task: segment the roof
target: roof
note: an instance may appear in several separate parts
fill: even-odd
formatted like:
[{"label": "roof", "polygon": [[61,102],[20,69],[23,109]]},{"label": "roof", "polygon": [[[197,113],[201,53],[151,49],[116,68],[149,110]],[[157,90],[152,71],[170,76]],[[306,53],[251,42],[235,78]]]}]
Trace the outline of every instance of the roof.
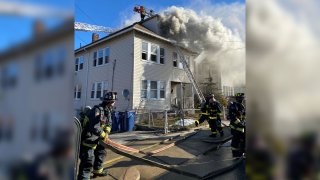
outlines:
[{"label": "roof", "polygon": [[[173,41],[162,36],[150,30],[142,25],[143,23],[152,19],[156,17],[159,17],[159,15],[155,15],[155,16],[145,19],[144,21],[136,22],[133,24],[117,31],[108,35],[108,36],[102,38],[96,41],[90,43],[86,45],[75,50],[75,53],[78,53],[85,50],[85,49],[89,48],[106,41],[110,39],[114,38],[123,34],[134,30],[151,36],[167,42],[173,44]],[[199,54],[196,52],[194,52],[189,49],[179,46],[181,48],[194,54]]]},{"label": "roof", "polygon": [[33,37],[26,41],[22,43],[12,47],[7,50],[0,52],[0,57],[1,61],[11,59],[9,58],[14,58],[22,54],[30,53],[31,52],[36,50],[37,48],[42,47],[47,44],[51,44],[56,42],[67,37],[68,36],[72,36],[74,31],[73,20],[74,19],[71,19],[66,21],[57,27],[47,31],[42,34],[38,35],[35,37]]}]

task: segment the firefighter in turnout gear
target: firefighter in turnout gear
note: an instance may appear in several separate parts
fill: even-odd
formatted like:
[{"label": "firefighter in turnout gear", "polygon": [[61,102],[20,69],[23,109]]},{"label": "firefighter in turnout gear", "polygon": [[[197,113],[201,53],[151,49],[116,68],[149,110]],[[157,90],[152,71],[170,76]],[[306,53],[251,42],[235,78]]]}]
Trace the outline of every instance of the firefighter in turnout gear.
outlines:
[{"label": "firefighter in turnout gear", "polygon": [[231,133],[233,135],[231,145],[233,157],[241,157],[245,151],[245,107],[243,103],[244,97],[244,93],[237,93],[235,96],[236,100],[235,102],[231,102],[231,103],[228,108],[230,123]]},{"label": "firefighter in turnout gear", "polygon": [[82,127],[83,131],[81,136],[80,155],[80,164],[79,169],[78,180],[86,179],[90,179],[91,171],[94,177],[101,176],[107,176],[107,170],[103,170],[103,163],[105,159],[106,155],[106,149],[98,141],[102,140],[106,141],[111,130],[111,122],[112,124],[111,116],[111,112],[115,102],[117,98],[117,92],[108,92],[101,98],[102,103],[93,107],[88,113],[89,122],[87,123],[86,127]]},{"label": "firefighter in turnout gear", "polygon": [[219,102],[215,100],[214,96],[215,95],[211,94],[210,95],[206,97],[206,101],[205,102],[201,104],[201,115],[200,119],[195,122],[195,124],[198,128],[198,125],[202,123],[206,120],[208,121],[210,129],[211,129],[211,133],[210,137],[216,137],[219,132],[221,137],[222,136],[224,135],[221,124],[221,120],[222,108]]}]

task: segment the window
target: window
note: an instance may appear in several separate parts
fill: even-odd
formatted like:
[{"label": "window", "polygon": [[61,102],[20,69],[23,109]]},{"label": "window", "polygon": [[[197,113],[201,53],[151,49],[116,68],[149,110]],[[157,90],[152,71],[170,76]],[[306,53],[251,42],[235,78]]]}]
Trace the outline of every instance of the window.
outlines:
[{"label": "window", "polygon": [[75,71],[78,71],[79,67],[79,58],[76,58],[75,63]]},{"label": "window", "polygon": [[78,71],[83,69],[84,63],[84,57],[82,56],[77,58],[76,57],[75,66],[75,71]]},{"label": "window", "polygon": [[102,93],[102,83],[97,83],[96,97],[97,98],[99,98],[103,96]]},{"label": "window", "polygon": [[6,66],[2,69],[1,76],[1,84],[2,88],[6,89],[7,88],[12,88],[16,86],[18,77],[18,69],[17,64],[10,64]]},{"label": "window", "polygon": [[43,62],[42,60],[42,65],[44,72],[45,77],[47,78],[51,78],[54,74],[55,60],[57,60],[53,57],[53,53],[51,51],[47,51],[44,55],[43,58],[44,56]]},{"label": "window", "polygon": [[97,52],[94,52],[93,57],[93,66],[97,66]]},{"label": "window", "polygon": [[[65,63],[67,54],[64,46],[60,47],[55,47],[51,49],[45,50],[47,51],[37,54],[36,55],[34,61],[35,65],[35,69],[34,76],[35,80],[38,81],[46,79],[46,80],[56,77],[54,76],[59,76],[63,74],[65,70]],[[83,58],[76,58],[75,61],[75,71],[77,71],[81,68],[83,68]]]},{"label": "window", "polygon": [[165,82],[161,81],[159,82],[160,86],[160,98],[165,98]]},{"label": "window", "polygon": [[99,49],[99,50],[94,52],[93,55],[93,67],[98,66],[109,63],[110,61],[110,48],[107,48],[103,49]]},{"label": "window", "polygon": [[84,65],[84,58],[82,55],[79,60],[79,70],[82,70]]},{"label": "window", "polygon": [[160,48],[160,64],[164,64],[164,60],[165,52],[164,48]]},{"label": "window", "polygon": [[105,49],[105,55],[104,53],[105,58],[104,61],[105,59],[105,64],[109,63],[110,62],[109,58],[110,60],[110,49],[108,48]]},{"label": "window", "polygon": [[156,99],[157,97],[157,89],[158,85],[157,87],[157,81],[150,81],[150,98],[152,98]]},{"label": "window", "polygon": [[173,66],[175,67],[179,67],[177,68],[183,69],[183,65],[180,59],[179,60],[180,56],[175,52],[174,51],[172,56],[173,62]]},{"label": "window", "polygon": [[74,89],[74,99],[80,99],[81,97],[81,89],[82,89],[81,85],[76,85]]},{"label": "window", "polygon": [[103,63],[103,51],[101,48],[98,52],[98,65],[102,65]]},{"label": "window", "polygon": [[155,45],[153,43],[151,46],[151,56],[150,60],[154,62],[157,62],[157,48],[159,48]]},{"label": "window", "polygon": [[94,99],[95,97],[95,88],[96,84],[94,83],[93,82],[91,93],[91,98]]},{"label": "window", "polygon": [[142,80],[141,91],[141,98],[147,98],[148,81],[146,80]]},{"label": "window", "polygon": [[178,68],[183,69],[183,65],[180,58],[179,59],[178,64]]},{"label": "window", "polygon": [[104,93],[108,92],[107,91],[108,83],[107,81],[104,81],[100,82],[96,82],[92,84],[91,96],[89,96],[93,99],[97,99],[101,97],[103,97]]},{"label": "window", "polygon": [[154,44],[146,42],[145,43],[143,40],[141,49],[142,55],[141,57],[143,61],[144,60],[150,61],[159,64],[164,64],[164,48],[160,48],[157,44]]},{"label": "window", "polygon": [[190,68],[190,57],[189,56],[185,56],[185,59],[189,68]]},{"label": "window", "polygon": [[148,43],[144,42],[142,42],[142,59],[144,60],[148,60]]},{"label": "window", "polygon": [[178,56],[176,52],[173,52],[173,66],[176,67],[177,67]]},{"label": "window", "polygon": [[141,98],[148,99],[164,99],[165,97],[165,87],[166,89],[165,82],[163,81],[158,81],[142,80],[141,85]]}]

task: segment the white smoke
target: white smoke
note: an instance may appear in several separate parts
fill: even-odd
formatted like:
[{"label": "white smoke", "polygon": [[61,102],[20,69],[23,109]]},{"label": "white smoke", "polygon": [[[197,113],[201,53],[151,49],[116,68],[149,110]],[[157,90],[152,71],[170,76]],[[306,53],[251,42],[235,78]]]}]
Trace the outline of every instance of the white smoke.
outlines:
[{"label": "white smoke", "polygon": [[197,63],[201,63],[201,61],[205,59],[209,61],[211,66],[217,66],[222,73],[225,84],[238,86],[245,84],[245,46],[239,35],[238,35],[224,25],[220,20],[207,15],[201,14],[201,15],[190,9],[184,9],[186,8],[172,6],[165,10],[160,15],[161,19],[160,26],[161,32],[163,36],[176,40],[186,47],[201,53],[201,58],[198,58]]},{"label": "white smoke", "polygon": [[[270,108],[262,108],[268,116],[264,117],[260,115],[259,119],[265,118],[268,123],[272,122],[277,133],[296,133],[304,127],[310,124],[310,120],[316,119],[320,117],[319,107],[320,97],[320,87],[318,82],[320,62],[319,57],[320,48],[319,37],[315,36],[314,29],[311,25],[317,25],[314,22],[310,24],[306,21],[300,21],[297,14],[292,12],[275,0],[264,1],[250,0],[247,7],[248,11],[247,42],[248,47],[247,60],[248,93],[250,93],[251,101],[255,102],[254,107],[269,105]],[[283,129],[284,126],[288,128]]]}]

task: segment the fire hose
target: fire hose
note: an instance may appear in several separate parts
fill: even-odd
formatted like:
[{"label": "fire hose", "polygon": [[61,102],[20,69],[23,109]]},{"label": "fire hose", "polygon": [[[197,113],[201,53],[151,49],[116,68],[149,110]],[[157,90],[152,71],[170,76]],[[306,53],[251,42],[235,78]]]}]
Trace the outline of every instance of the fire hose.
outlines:
[{"label": "fire hose", "polygon": [[[139,152],[139,150],[122,145],[116,143],[110,140],[109,140],[105,142],[101,140],[101,144],[105,147],[108,148],[116,153],[129,158],[135,160],[141,161],[150,165],[154,166],[179,174],[198,179],[208,179],[230,171],[236,167],[242,162],[244,158],[242,157],[238,159],[237,160],[233,165],[211,172],[204,176],[200,176],[191,172],[183,170],[176,168],[180,166],[174,165],[170,165],[164,164],[141,157],[136,156],[136,155],[125,152],[126,151],[133,152]],[[145,153],[144,153],[142,154],[147,154]]]},{"label": "fire hose", "polygon": [[[133,153],[138,153],[146,155],[148,157],[174,146],[178,143],[196,134],[198,132],[195,132],[178,140],[175,142],[156,150],[150,152],[146,152],[120,144],[114,142],[109,139],[104,142],[103,140],[101,143],[103,146],[108,148],[118,154],[135,160],[141,161],[150,165],[158,167],[164,169],[168,170],[168,171],[191,177],[198,179],[208,179],[230,171],[236,167],[242,162],[244,158],[243,157],[235,159],[233,160],[237,160],[233,165],[216,170],[212,172],[210,172],[204,176],[200,176],[191,172],[183,170],[176,168],[180,166],[176,165],[170,165],[164,164],[141,157],[135,156]],[[131,152],[131,153],[127,153],[127,152]]]}]

